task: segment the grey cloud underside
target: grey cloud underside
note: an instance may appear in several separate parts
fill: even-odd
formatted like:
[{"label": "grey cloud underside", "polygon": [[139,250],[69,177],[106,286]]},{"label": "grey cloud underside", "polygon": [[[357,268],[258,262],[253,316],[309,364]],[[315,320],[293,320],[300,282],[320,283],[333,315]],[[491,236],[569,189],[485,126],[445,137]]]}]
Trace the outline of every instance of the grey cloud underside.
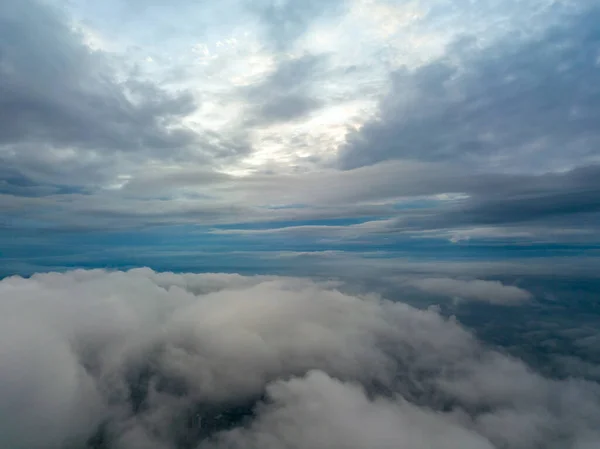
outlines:
[{"label": "grey cloud underside", "polygon": [[250,117],[246,122],[250,125],[256,125],[290,121],[303,117],[322,106],[322,101],[317,99],[311,91],[323,70],[326,57],[306,55],[299,58],[280,61],[274,72],[258,83],[242,89],[242,93],[250,104]]},{"label": "grey cloud underside", "polygon": [[243,141],[205,133],[201,136],[176,122],[196,110],[196,101],[189,92],[170,92],[136,75],[136,67],[128,68],[125,61],[119,60],[104,51],[90,49],[84,42],[85,36],[72,30],[63,11],[41,2],[27,0],[14,5],[5,2],[0,5],[0,161],[4,167],[20,173],[20,177],[32,177],[38,184],[62,182],[67,171],[71,183],[97,183],[113,177],[118,166],[125,160],[139,161],[149,159],[203,161],[216,157],[227,157],[247,151]]},{"label": "grey cloud underside", "polygon": [[[583,228],[593,231],[599,222],[600,202],[600,166],[589,166],[562,173],[549,173],[541,175],[500,175],[468,174],[457,168],[436,169],[431,166],[391,165],[369,167],[324,177],[308,177],[308,185],[301,190],[304,197],[291,197],[297,202],[310,199],[312,204],[345,205],[350,209],[351,202],[397,201],[403,198],[426,196],[450,192],[466,194],[467,198],[450,201],[427,208],[408,208],[399,212],[379,205],[379,213],[388,215],[389,219],[383,222],[350,226],[303,226],[288,228],[290,232],[330,232],[340,236],[364,232],[387,233],[459,228],[478,226],[521,226],[546,229]],[[267,196],[269,191],[276,190],[281,196],[294,195],[294,177],[278,179],[271,185],[269,176],[249,181],[248,188],[257,188],[257,195]],[[368,215],[378,210],[374,208],[364,210]],[[287,211],[290,216],[298,211]],[[256,231],[264,234],[270,231]],[[310,209],[302,212],[310,213]]]},{"label": "grey cloud underside", "polygon": [[[93,51],[82,43],[82,36],[71,30],[59,11],[33,1],[24,1],[14,5],[5,4],[0,8],[1,31],[0,112],[2,127],[0,134],[3,144],[20,143],[24,141],[36,144],[47,142],[58,145],[72,145],[99,149],[132,151],[142,148],[162,149],[179,147],[190,142],[192,136],[183,130],[171,132],[166,128],[170,118],[184,116],[194,109],[193,99],[187,94],[172,96],[153,85],[134,80],[118,82],[107,55]],[[139,104],[130,100],[127,94],[140,100]]]},{"label": "grey cloud underside", "polygon": [[[371,233],[414,232],[475,227],[512,227],[520,231],[529,229],[530,237],[535,237],[535,230],[548,231],[575,230],[580,238],[594,240],[600,213],[600,166],[588,166],[561,173],[548,173],[541,175],[525,175],[470,173],[457,166],[398,162],[381,164],[348,171],[327,171],[295,175],[259,174],[241,178],[205,170],[175,171],[171,173],[144,174],[127,182],[122,189],[111,192],[84,192],[58,185],[42,190],[32,181],[15,175],[1,188],[8,194],[0,197],[0,202],[11,217],[40,217],[60,227],[79,226],[135,227],[154,224],[193,223],[207,225],[242,222],[327,219],[345,217],[369,217],[370,223],[348,226],[300,226],[281,228],[283,232],[327,233],[341,237]],[[414,198],[425,198],[449,192],[465,194],[464,198],[435,202],[434,206],[395,209],[392,204]],[[187,196],[181,201],[156,199],[163,197],[168,198],[175,194]],[[303,207],[270,208],[274,204],[299,204]],[[269,234],[269,231],[243,231],[247,234]],[[49,208],[54,208],[54,215],[44,214]],[[379,222],[375,216],[386,218]],[[30,198],[37,195],[45,198]],[[13,195],[31,196],[26,198]]]},{"label": "grey cloud underside", "polygon": [[281,121],[286,122],[306,115],[310,112],[319,108],[321,104],[319,101],[299,95],[284,95],[272,99],[268,102],[259,108],[259,115],[263,121],[270,122],[277,122]]},{"label": "grey cloud underside", "polygon": [[57,184],[41,184],[35,179],[25,176],[17,170],[7,166],[0,168],[0,194],[15,196],[36,197],[65,193],[74,193],[80,190],[76,187]]},{"label": "grey cloud underside", "polygon": [[313,449],[322,448],[419,448],[442,447],[461,449],[593,448],[600,442],[596,424],[600,418],[600,388],[597,383],[576,379],[555,380],[538,375],[520,361],[486,347],[453,320],[445,320],[434,310],[419,310],[399,302],[390,302],[373,295],[356,296],[338,291],[338,283],[293,278],[215,274],[171,274],[139,269],[126,272],[82,271],[34,275],[30,280],[14,277],[0,281],[0,334],[0,444],[16,449],[211,448]]},{"label": "grey cloud underside", "polygon": [[562,227],[573,225],[573,220],[581,220],[575,225],[593,228],[599,222],[600,200],[600,166],[589,166],[559,174],[551,173],[534,176],[508,176],[484,181],[469,192],[470,198],[427,217],[422,217],[422,225],[426,226],[427,221],[433,228],[444,222],[449,227],[488,225],[514,225],[531,224],[535,226]]},{"label": "grey cloud underside", "polygon": [[515,170],[562,169],[598,159],[600,139],[598,118],[600,114],[600,89],[596,81],[600,76],[598,60],[600,37],[597,25],[600,9],[583,2],[580,13],[566,16],[562,24],[552,27],[541,35],[529,36],[513,35],[490,46],[480,46],[476,37],[461,39],[451,46],[444,57],[416,70],[401,69],[392,75],[392,93],[382,101],[378,118],[353,135],[341,155],[341,164],[347,168],[392,159],[407,159],[458,161],[474,166]]}]

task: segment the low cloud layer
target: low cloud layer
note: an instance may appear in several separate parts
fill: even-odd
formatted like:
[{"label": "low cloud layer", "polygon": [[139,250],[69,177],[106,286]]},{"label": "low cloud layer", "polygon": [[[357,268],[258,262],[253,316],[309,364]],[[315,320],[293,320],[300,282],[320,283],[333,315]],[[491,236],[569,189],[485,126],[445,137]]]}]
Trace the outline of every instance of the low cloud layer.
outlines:
[{"label": "low cloud layer", "polygon": [[426,278],[413,281],[412,284],[424,292],[439,295],[452,297],[457,299],[488,302],[493,304],[510,305],[515,305],[531,299],[532,295],[527,291],[515,286],[505,285],[500,281],[474,280],[463,280],[447,278]]},{"label": "low cloud layer", "polygon": [[17,449],[90,448],[203,448],[423,448],[440,447],[461,449],[592,448],[600,444],[600,385],[576,379],[552,380],[535,373],[522,362],[485,347],[455,321],[442,318],[435,310],[419,310],[399,302],[390,302],[373,295],[358,297],[339,292],[335,283],[293,278],[208,274],[171,274],[139,269],[126,272],[78,271],[6,278],[0,282],[0,446]]}]

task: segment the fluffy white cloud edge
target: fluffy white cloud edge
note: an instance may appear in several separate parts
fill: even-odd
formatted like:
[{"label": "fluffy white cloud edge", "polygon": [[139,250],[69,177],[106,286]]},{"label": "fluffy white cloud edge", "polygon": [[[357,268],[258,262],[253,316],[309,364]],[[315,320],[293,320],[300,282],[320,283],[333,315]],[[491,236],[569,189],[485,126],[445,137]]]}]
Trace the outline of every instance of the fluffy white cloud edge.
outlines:
[{"label": "fluffy white cloud edge", "polygon": [[478,301],[501,305],[517,305],[532,299],[532,294],[525,290],[516,286],[506,285],[499,281],[481,280],[477,279],[471,280],[465,280],[449,278],[424,278],[411,281],[411,284],[424,292],[436,295],[447,296],[459,299],[471,301]]},{"label": "fluffy white cloud edge", "polygon": [[[453,320],[444,319],[433,310],[419,310],[399,302],[391,302],[372,295],[356,297],[338,291],[335,283],[319,283],[307,279],[227,274],[176,274],[137,269],[125,272],[85,271],[37,274],[28,279],[13,276],[0,281],[0,446],[18,449],[89,448],[89,438],[96,434],[100,448],[307,448],[474,448],[592,448],[600,444],[600,385],[575,379],[551,380],[534,373],[522,362],[485,347]],[[229,425],[215,425],[230,410],[245,410],[243,419],[230,418]]]}]

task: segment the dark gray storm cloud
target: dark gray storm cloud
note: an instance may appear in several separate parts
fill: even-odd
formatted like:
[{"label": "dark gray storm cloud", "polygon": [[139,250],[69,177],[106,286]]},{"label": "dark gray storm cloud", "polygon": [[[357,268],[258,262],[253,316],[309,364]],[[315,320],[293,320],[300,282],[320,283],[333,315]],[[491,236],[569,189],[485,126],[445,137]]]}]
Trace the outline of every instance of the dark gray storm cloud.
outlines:
[{"label": "dark gray storm cloud", "polygon": [[[340,291],[340,282],[261,276],[156,273],[146,268],[126,272],[84,271],[38,274],[29,279],[10,277],[0,281],[0,445],[16,449],[101,449],[260,448],[264,449],[379,448],[532,449],[591,449],[599,444],[600,390],[598,384],[580,379],[551,379],[536,373],[521,361],[485,346],[453,319],[445,319],[434,309],[421,310],[372,295],[353,295]],[[507,295],[507,289],[460,285],[461,293]]]},{"label": "dark gray storm cloud", "polygon": [[382,101],[378,118],[351,137],[341,156],[342,166],[353,167],[391,159],[414,159],[444,161],[459,161],[465,164],[493,169],[526,170],[562,169],[597,159],[599,144],[600,88],[596,80],[600,77],[599,53],[600,35],[597,25],[600,9],[584,3],[579,13],[567,16],[561,24],[550,28],[542,34],[515,35],[487,47],[474,38],[465,38],[454,43],[443,58],[416,70],[401,69],[392,74],[392,92]]}]

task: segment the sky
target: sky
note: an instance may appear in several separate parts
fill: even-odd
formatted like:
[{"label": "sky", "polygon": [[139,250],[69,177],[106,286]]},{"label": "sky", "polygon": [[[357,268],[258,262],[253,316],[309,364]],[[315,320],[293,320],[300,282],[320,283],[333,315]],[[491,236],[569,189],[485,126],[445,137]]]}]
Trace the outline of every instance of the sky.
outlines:
[{"label": "sky", "polygon": [[424,260],[432,259],[527,259],[538,266],[554,258],[597,258],[599,195],[600,35],[596,26],[600,11],[595,1],[380,1],[362,0],[223,2],[110,0],[102,3],[80,0],[3,1],[0,7],[0,186],[2,275],[81,266],[128,268],[143,265],[163,269],[199,271],[212,264],[232,272],[248,269],[268,273],[272,264],[291,269],[295,256]]},{"label": "sky", "polygon": [[104,0],[0,0],[0,445],[17,449],[433,449],[591,449],[600,446],[600,295],[600,7],[595,0]]}]

